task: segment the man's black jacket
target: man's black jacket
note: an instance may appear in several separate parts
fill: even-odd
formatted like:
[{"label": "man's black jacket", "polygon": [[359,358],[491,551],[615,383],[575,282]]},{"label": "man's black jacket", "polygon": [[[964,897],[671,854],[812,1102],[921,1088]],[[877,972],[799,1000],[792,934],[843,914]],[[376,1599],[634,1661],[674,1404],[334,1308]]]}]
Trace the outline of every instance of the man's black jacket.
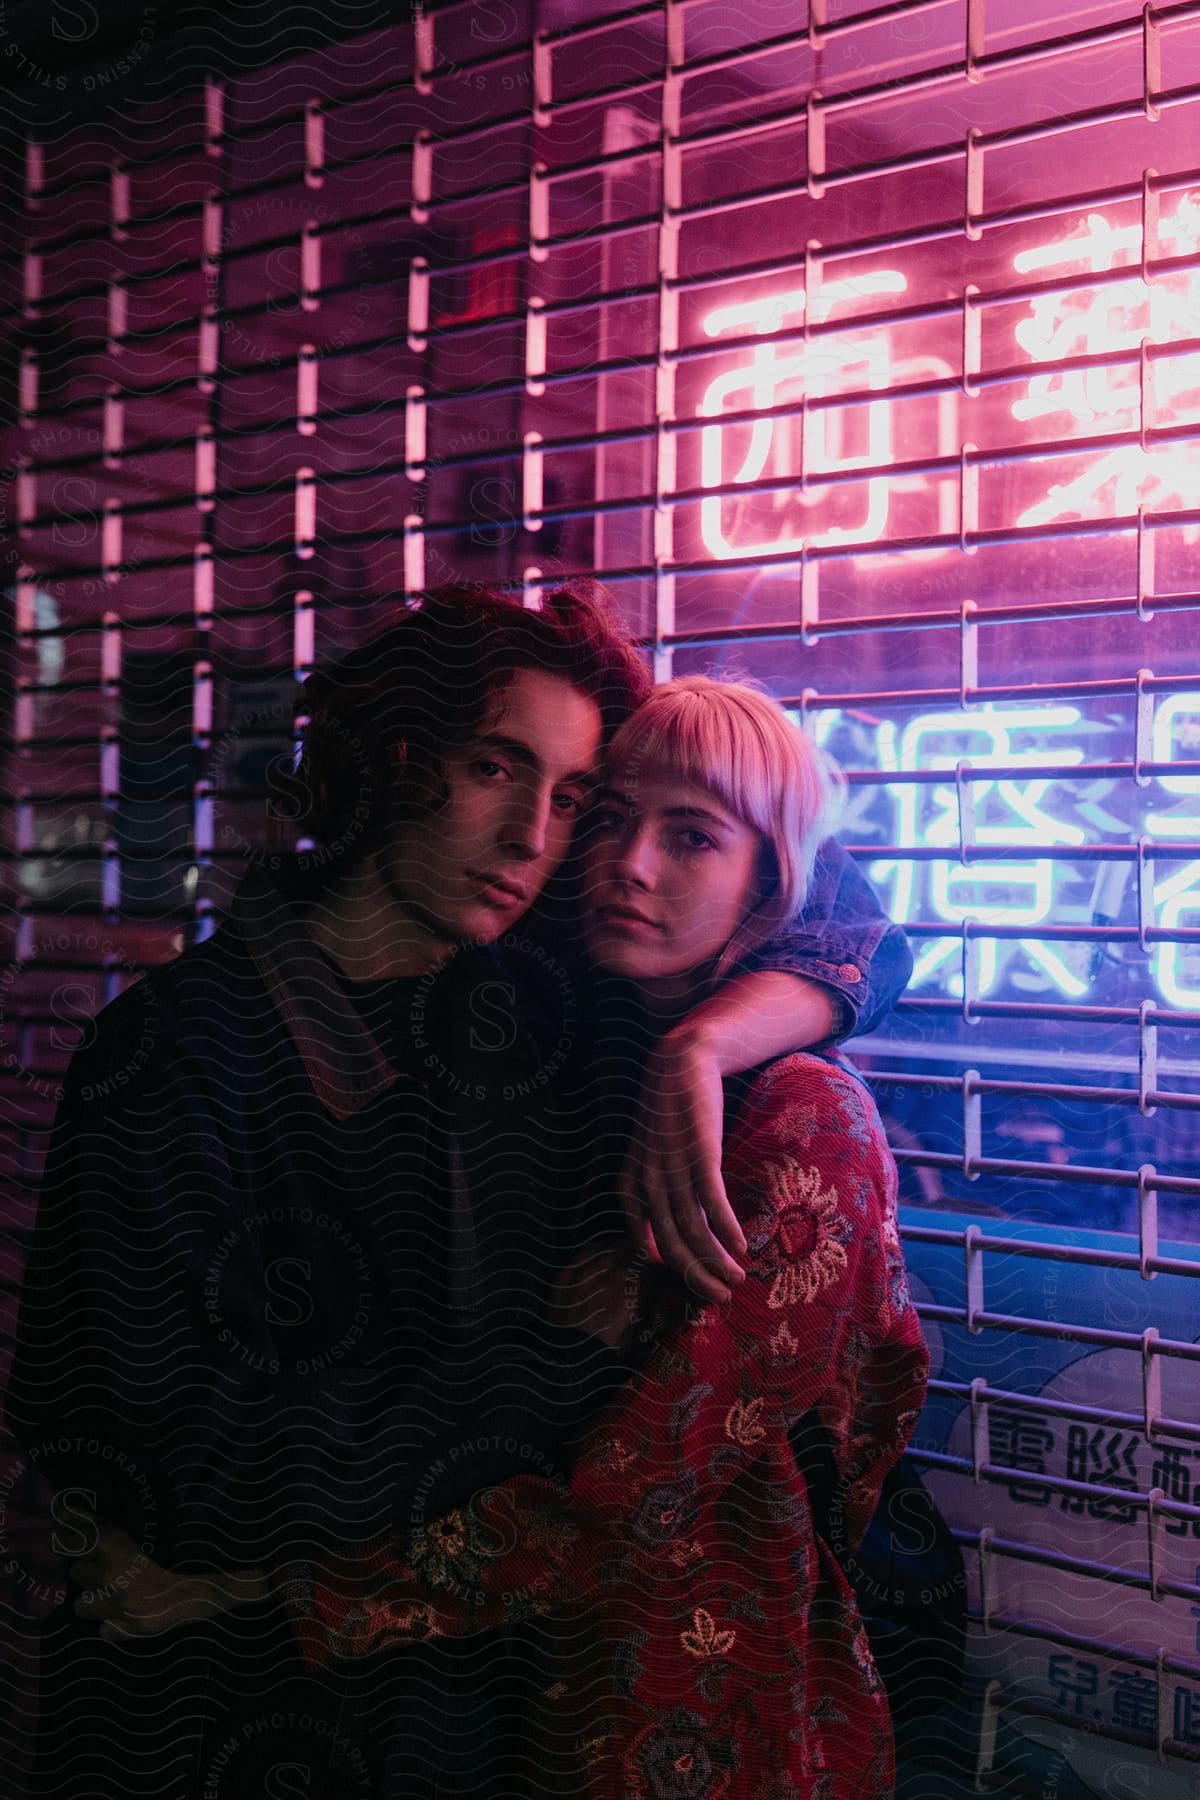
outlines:
[{"label": "man's black jacket", "polygon": [[[577,998],[569,972],[543,951],[460,951],[438,978],[349,985],[305,933],[294,908],[318,891],[320,876],[289,860],[278,873],[251,868],[228,921],[209,941],[149,975],[104,1010],[70,1064],[46,1162],[7,1407],[8,1423],[55,1490],[55,1546],[67,1558],[86,1549],[85,1509],[121,1525],[161,1565],[194,1571],[263,1566],[435,1518],[500,1474],[554,1468],[556,1447],[623,1371],[596,1339],[541,1323],[546,1285],[567,1254],[550,1204],[564,1135],[550,1092],[578,1040]],[[447,1792],[482,1792],[494,1729],[487,1692],[505,1661],[473,1644],[431,1648],[415,1691],[413,1657],[322,1679],[303,1678],[280,1620],[246,1611],[130,1647],[98,1643],[96,1626],[75,1622],[66,1603],[43,1641],[42,1791],[63,1794],[235,1795],[308,1791],[368,1793],[423,1793],[411,1759],[449,1760],[455,1743],[478,1740]]]}]

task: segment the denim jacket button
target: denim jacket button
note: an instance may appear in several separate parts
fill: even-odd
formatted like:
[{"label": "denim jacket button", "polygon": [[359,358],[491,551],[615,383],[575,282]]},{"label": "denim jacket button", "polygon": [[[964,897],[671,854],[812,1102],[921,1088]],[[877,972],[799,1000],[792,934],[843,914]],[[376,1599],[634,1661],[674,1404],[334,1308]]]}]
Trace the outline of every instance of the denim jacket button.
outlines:
[{"label": "denim jacket button", "polygon": [[861,972],[856,965],[849,963],[842,963],[838,969],[838,973],[842,979],[851,984],[856,983],[861,980]]}]

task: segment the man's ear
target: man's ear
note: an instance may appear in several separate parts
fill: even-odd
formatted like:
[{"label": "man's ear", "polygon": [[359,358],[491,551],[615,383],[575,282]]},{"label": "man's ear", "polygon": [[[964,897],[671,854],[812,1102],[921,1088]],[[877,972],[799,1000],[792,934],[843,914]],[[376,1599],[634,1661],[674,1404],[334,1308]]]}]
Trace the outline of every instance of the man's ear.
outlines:
[{"label": "man's ear", "polygon": [[411,748],[408,740],[398,737],[387,749],[387,760],[391,779],[390,790],[393,813],[404,819],[418,813],[441,811],[449,799],[449,787],[441,761],[419,745]]}]

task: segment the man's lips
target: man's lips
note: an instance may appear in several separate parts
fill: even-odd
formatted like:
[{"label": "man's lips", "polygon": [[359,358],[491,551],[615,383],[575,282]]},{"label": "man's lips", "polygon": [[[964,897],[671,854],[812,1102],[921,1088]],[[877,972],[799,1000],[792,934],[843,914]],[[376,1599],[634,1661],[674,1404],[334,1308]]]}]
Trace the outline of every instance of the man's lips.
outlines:
[{"label": "man's lips", "polygon": [[489,872],[468,870],[470,877],[481,884],[485,893],[489,893],[501,900],[506,904],[523,905],[527,903],[529,896],[526,890],[503,877]]}]

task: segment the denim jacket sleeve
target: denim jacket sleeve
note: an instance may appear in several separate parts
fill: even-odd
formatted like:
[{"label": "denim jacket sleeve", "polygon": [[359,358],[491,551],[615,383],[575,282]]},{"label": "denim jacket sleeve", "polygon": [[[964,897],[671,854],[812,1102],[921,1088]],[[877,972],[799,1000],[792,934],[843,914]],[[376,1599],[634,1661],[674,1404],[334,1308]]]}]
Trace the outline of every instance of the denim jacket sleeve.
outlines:
[{"label": "denim jacket sleeve", "polygon": [[870,1030],[886,1016],[904,991],[912,971],[912,956],[905,934],[883,911],[872,886],[837,840],[829,837],[819,846],[804,908],[785,930],[744,960],[740,971],[770,970],[791,973],[830,988],[843,1003],[843,1028],[834,1035],[841,1038]]}]

